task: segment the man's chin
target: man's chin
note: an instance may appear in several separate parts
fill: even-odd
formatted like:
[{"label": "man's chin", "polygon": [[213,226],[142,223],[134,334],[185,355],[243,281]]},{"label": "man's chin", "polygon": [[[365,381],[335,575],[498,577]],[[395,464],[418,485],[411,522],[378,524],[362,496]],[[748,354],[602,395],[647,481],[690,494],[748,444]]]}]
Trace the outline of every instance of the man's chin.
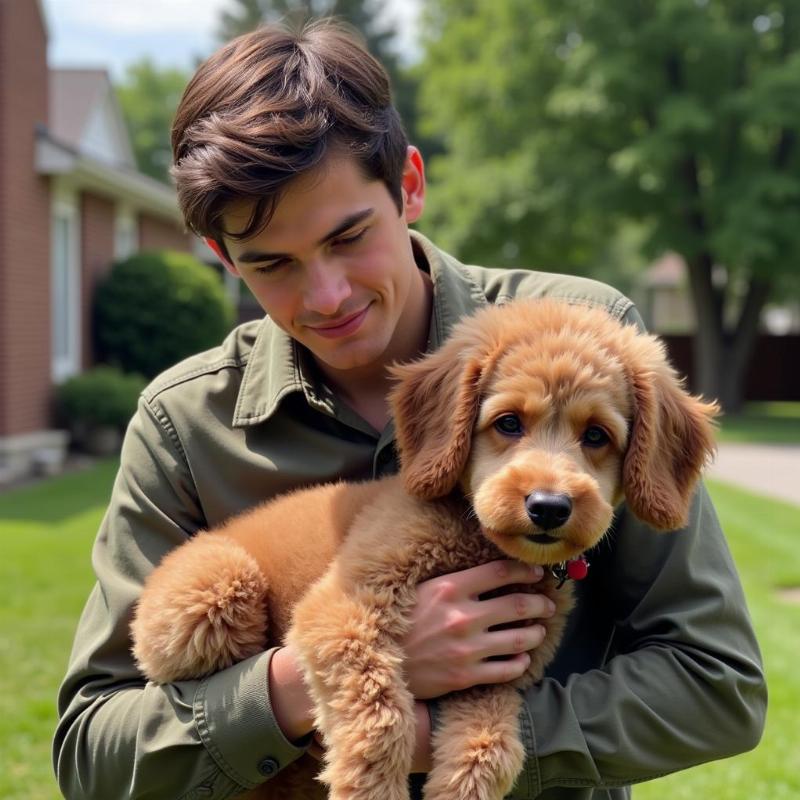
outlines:
[{"label": "man's chin", "polygon": [[338,372],[344,372],[367,369],[380,363],[385,348],[381,348],[373,341],[357,342],[342,343],[334,347],[312,347],[306,344],[315,359],[323,369],[327,369]]}]

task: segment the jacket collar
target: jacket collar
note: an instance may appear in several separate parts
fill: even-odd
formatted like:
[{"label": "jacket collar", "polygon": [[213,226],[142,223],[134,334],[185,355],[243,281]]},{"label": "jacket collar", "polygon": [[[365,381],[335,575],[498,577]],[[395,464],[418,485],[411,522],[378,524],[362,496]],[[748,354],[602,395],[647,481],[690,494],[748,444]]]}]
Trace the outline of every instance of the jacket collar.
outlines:
[{"label": "jacket collar", "polygon": [[[232,421],[234,428],[258,424],[270,418],[284,398],[291,393],[302,392],[308,405],[330,415],[335,415],[335,399],[329,389],[316,378],[309,353],[276,325],[268,316],[262,322],[244,371]],[[460,262],[434,245],[427,238],[415,231],[409,231],[417,265],[431,275],[433,286],[433,305],[428,344],[428,351],[436,350],[443,343],[458,320],[488,303],[485,294]]]}]

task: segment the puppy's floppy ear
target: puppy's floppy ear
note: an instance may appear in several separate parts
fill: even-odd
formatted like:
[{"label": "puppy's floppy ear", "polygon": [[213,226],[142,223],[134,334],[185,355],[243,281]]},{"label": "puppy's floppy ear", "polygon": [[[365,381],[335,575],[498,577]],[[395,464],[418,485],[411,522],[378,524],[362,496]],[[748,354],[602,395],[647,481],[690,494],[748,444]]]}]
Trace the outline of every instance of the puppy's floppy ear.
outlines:
[{"label": "puppy's floppy ear", "polygon": [[389,396],[394,417],[402,471],[407,492],[423,499],[431,499],[444,496],[454,488],[466,464],[472,440],[472,432],[479,410],[481,387],[492,360],[485,349],[467,341],[457,328],[452,337],[437,351],[413,363],[391,367],[391,374],[399,381]]},{"label": "puppy's floppy ear", "polygon": [[705,465],[714,454],[714,419],[719,412],[718,404],[705,402],[686,393],[677,375],[668,362],[662,344],[652,336],[636,336],[639,352],[628,366],[633,390],[634,413],[629,444],[623,467],[623,484],[628,506],[636,516],[656,528],[663,530],[674,530],[687,524],[692,495]]}]

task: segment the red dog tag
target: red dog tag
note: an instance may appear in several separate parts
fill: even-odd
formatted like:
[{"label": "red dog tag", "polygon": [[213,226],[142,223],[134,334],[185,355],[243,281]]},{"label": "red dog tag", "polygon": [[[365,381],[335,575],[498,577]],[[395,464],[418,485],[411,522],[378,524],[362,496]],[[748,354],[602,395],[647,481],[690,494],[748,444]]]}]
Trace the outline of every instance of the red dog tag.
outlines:
[{"label": "red dog tag", "polygon": [[579,580],[583,580],[588,574],[589,563],[584,556],[581,556],[576,559],[572,560],[567,563],[567,574],[570,579],[578,581]]}]

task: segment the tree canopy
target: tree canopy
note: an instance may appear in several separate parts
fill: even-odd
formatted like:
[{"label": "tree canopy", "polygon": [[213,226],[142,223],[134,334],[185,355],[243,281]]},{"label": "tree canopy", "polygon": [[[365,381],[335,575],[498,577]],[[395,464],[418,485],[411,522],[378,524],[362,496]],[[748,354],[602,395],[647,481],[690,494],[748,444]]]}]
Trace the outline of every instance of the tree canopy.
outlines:
[{"label": "tree canopy", "polygon": [[171,162],[170,131],[179,100],[190,76],[181,70],[173,68],[160,68],[147,58],[129,65],[122,81],[115,87],[126,122],[139,169],[146,174],[163,182],[169,182],[169,169]]},{"label": "tree canopy", "polygon": [[637,224],[645,253],[654,256],[666,250],[678,251],[686,260],[698,326],[696,354],[699,388],[735,408],[742,371],[752,348],[758,317],[769,295],[795,272],[800,250],[800,227],[796,223],[800,193],[800,49],[800,12],[795,3],[760,0],[493,0],[425,0],[423,115],[432,132],[443,138],[446,153],[433,160],[428,223],[443,244],[470,258],[578,271],[601,264],[620,225]]}]

